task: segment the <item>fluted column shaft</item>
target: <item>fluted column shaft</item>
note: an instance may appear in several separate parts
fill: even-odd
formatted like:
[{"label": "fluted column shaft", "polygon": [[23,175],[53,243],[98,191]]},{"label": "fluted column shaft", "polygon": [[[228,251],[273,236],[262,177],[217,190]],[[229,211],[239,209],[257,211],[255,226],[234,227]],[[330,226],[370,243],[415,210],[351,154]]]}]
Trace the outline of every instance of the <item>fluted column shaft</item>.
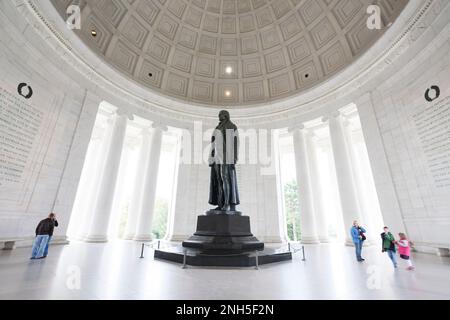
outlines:
[{"label": "fluted column shaft", "polygon": [[126,130],[128,115],[120,113],[116,113],[114,116],[114,121],[111,136],[107,150],[104,164],[101,168],[102,172],[100,178],[98,192],[93,209],[93,215],[89,231],[85,239],[86,241],[93,242],[103,242],[107,241],[107,234],[111,213],[111,209],[116,186],[117,179]]},{"label": "fluted column shaft", "polygon": [[150,148],[151,150],[147,161],[147,165],[144,177],[143,192],[142,199],[140,203],[139,216],[136,235],[134,239],[138,241],[152,241],[152,225],[154,213],[154,208],[156,196],[156,189],[158,176],[162,139],[162,134],[166,129],[165,127],[158,125],[154,125],[150,143],[151,147]]},{"label": "fluted column shaft", "polygon": [[352,242],[350,236],[350,229],[354,220],[360,221],[360,211],[355,184],[353,178],[352,165],[345,133],[343,125],[343,121],[342,117],[338,112],[328,117],[331,142],[335,165],[341,205],[344,223],[346,244],[352,245]]},{"label": "fluted column shaft", "polygon": [[309,165],[308,161],[305,131],[303,127],[302,127],[292,129],[293,135],[296,169],[300,210],[301,232],[301,241],[304,243],[319,243],[318,239],[315,219],[313,198]]},{"label": "fluted column shaft", "polygon": [[309,133],[306,137],[306,143],[308,159],[311,181],[311,185],[313,193],[313,201],[315,216],[316,226],[317,232],[320,242],[325,243],[329,242],[330,240],[328,232],[328,221],[326,213],[323,204],[322,188],[321,186],[319,168],[318,170],[317,154],[315,145],[314,140],[314,133]]},{"label": "fluted column shaft", "polygon": [[378,230],[374,227],[374,220],[371,215],[371,211],[367,205],[367,200],[364,193],[365,189],[363,182],[363,178],[361,174],[361,165],[358,160],[357,154],[352,146],[352,141],[351,126],[349,121],[345,121],[343,123],[349,147],[349,153],[352,166],[353,177],[356,189],[356,193],[359,199],[360,215],[362,220],[360,222],[367,230],[367,239],[366,244],[374,244],[378,243],[379,238],[379,234]]},{"label": "fluted column shaft", "polygon": [[[89,185],[83,193],[86,192],[86,195],[77,207],[76,209],[80,211],[82,214],[80,218],[80,222],[75,233],[77,241],[78,240],[84,241],[89,233],[92,220],[92,210],[95,205],[99,187],[99,183],[106,158],[107,151],[110,144],[111,137],[114,121],[114,119],[108,119],[104,135],[102,139],[99,138],[100,142],[92,141],[97,138],[91,137],[90,148],[99,148],[98,155],[93,163],[89,163],[88,158],[86,158],[83,168],[83,175],[86,170],[87,172],[89,183]],[[79,197],[78,193],[82,191],[77,190],[77,197]]]},{"label": "fluted column shaft", "polygon": [[141,133],[142,141],[137,165],[135,175],[133,191],[129,209],[127,223],[124,236],[125,239],[130,240],[136,236],[136,232],[143,195],[144,180],[144,176],[150,154],[151,142],[151,133],[149,128],[144,128]]}]

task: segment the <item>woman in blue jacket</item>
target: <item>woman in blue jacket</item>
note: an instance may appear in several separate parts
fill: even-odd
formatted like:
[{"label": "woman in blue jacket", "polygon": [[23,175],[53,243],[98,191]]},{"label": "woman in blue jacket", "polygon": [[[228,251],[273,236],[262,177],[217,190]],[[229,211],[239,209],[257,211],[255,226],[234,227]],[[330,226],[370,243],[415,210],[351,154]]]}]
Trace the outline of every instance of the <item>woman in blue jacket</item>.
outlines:
[{"label": "woman in blue jacket", "polygon": [[352,240],[355,246],[356,256],[358,262],[361,262],[366,260],[362,258],[361,253],[362,255],[362,250],[363,242],[366,238],[364,234],[366,231],[363,227],[359,226],[359,222],[355,220],[351,229],[350,232]]}]

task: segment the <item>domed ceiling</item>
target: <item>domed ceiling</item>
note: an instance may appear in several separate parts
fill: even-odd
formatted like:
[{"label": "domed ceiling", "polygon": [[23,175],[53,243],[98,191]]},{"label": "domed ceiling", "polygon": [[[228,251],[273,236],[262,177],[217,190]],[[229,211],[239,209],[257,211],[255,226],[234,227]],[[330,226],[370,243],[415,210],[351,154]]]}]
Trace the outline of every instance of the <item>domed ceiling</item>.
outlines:
[{"label": "domed ceiling", "polygon": [[383,30],[371,30],[367,28],[367,7],[371,4],[377,4],[381,9],[383,26],[394,21],[406,4],[407,0],[182,0],[51,0],[63,18],[67,19],[66,8],[72,4],[79,4],[82,11],[81,30],[74,30],[88,46],[113,66],[135,81],[155,91],[186,101],[212,106],[257,105],[294,95],[320,83],[350,64],[381,36]]}]

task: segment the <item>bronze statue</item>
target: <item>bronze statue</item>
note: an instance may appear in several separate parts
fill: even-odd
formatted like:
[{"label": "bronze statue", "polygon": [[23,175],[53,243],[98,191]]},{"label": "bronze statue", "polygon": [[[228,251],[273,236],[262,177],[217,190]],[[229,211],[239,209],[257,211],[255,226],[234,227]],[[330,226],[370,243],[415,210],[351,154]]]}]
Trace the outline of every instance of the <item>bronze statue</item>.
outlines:
[{"label": "bronze statue", "polygon": [[211,168],[210,187],[209,204],[216,205],[215,211],[225,211],[231,213],[236,213],[236,205],[240,205],[235,166],[238,160],[239,139],[237,126],[230,120],[230,115],[228,111],[222,110],[219,114],[219,124],[215,129],[211,139],[211,151],[209,159],[209,164]]},{"label": "bronze statue", "polygon": [[[218,206],[214,209],[208,210],[205,215],[198,215],[196,232],[181,244],[186,258],[186,247],[200,250],[184,262],[196,265],[225,266],[249,266],[255,263],[265,263],[292,259],[291,252],[284,256],[274,254],[264,262],[253,256],[251,252],[264,250],[264,243],[259,241],[251,232],[250,217],[242,215],[240,211],[236,211],[236,206],[240,204],[235,166],[238,161],[239,139],[237,126],[231,122],[228,111],[222,110],[219,114],[219,123],[215,129],[211,141],[211,151],[209,155],[209,164],[211,168],[209,204]],[[155,257],[159,257],[159,250],[155,250]],[[182,255],[178,253],[177,260]],[[169,257],[163,254],[162,256]]]}]

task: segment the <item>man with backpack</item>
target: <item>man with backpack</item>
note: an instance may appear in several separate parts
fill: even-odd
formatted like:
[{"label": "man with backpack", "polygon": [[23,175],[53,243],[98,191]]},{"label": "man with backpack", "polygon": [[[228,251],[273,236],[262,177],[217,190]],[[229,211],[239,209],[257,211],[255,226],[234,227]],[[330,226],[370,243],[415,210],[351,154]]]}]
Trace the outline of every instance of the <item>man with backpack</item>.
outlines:
[{"label": "man with backpack", "polygon": [[361,257],[363,243],[366,239],[365,235],[366,231],[363,227],[359,226],[359,222],[355,220],[351,229],[350,232],[352,240],[355,246],[356,257],[358,262],[361,262],[365,260]]}]

